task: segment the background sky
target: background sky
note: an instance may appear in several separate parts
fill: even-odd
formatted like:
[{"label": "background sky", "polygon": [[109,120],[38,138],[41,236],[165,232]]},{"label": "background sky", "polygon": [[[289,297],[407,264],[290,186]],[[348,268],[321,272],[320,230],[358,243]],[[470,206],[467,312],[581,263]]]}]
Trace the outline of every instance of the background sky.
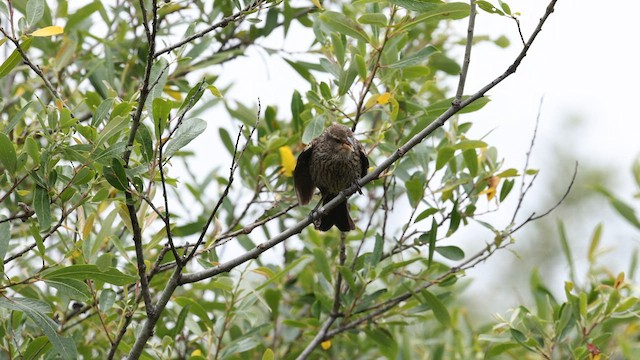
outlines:
[{"label": "background sky", "polygon": [[[631,197],[638,191],[630,170],[633,160],[640,155],[640,120],[635,103],[640,76],[638,47],[640,2],[633,0],[603,2],[590,0],[559,0],[553,13],[517,72],[488,93],[492,101],[483,109],[461,118],[475,123],[471,134],[480,137],[488,134],[485,140],[498,149],[507,167],[522,168],[531,139],[541,98],[544,97],[536,143],[529,166],[540,170],[540,175],[523,209],[523,217],[532,211],[543,212],[559,198],[570,181],[574,162],[580,163],[578,177],[573,193],[582,198],[573,201],[577,206],[564,205],[540,224],[532,225],[516,235],[517,242],[509,250],[498,254],[485,263],[469,271],[467,276],[473,280],[464,297],[482,306],[482,316],[494,312],[502,312],[527,298],[527,281],[532,268],[539,267],[542,275],[549,279],[553,291],[562,299],[562,288],[569,269],[559,252],[556,222],[564,220],[580,271],[586,267],[585,258],[590,236],[597,223],[604,223],[603,247],[609,249],[600,262],[615,271],[627,271],[631,250],[640,247],[640,233],[616,216],[604,198],[596,196],[588,187],[590,183],[602,183],[622,199],[638,208],[638,200]],[[276,55],[271,57],[258,47],[252,47],[244,57],[223,66],[218,84],[234,84],[224,95],[228,99],[236,99],[246,104],[255,104],[259,97],[264,110],[268,105],[278,106],[280,116],[289,113],[291,94],[295,88],[304,94],[309,85]],[[473,48],[466,93],[472,93],[502,73],[521,49],[516,26],[512,20],[480,11],[476,21],[476,34],[495,38],[504,35],[511,39],[511,45],[506,50],[486,42]],[[520,21],[525,40],[531,34],[547,5],[546,1],[507,0],[513,12],[521,12]],[[281,32],[276,31],[264,45],[268,47],[294,52],[306,50],[312,42],[311,31],[303,28],[292,28],[283,43]],[[211,162],[211,139],[217,139],[217,124],[210,124],[206,134],[197,139],[192,146],[205,162]],[[467,231],[451,239],[458,244],[463,244],[467,254],[483,246],[490,236],[478,239]],[[511,217],[514,202],[503,204],[499,212],[486,219],[505,226]],[[237,126],[219,106],[210,117],[233,129]],[[466,19],[454,27],[462,34],[466,29]],[[215,157],[226,168],[227,157]],[[534,259],[554,259],[553,263]]]}]

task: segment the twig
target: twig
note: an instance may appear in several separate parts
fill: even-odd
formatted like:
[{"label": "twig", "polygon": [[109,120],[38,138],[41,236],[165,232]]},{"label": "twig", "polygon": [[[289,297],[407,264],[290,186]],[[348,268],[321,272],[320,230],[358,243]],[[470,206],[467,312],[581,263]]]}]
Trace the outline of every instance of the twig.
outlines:
[{"label": "twig", "polygon": [[535,123],[534,130],[531,140],[530,145],[526,154],[525,163],[521,180],[520,194],[516,208],[514,212],[511,220],[511,224],[513,224],[521,206],[523,202],[524,195],[531,185],[535,179],[535,175],[531,181],[528,187],[525,187],[525,176],[528,169],[530,159],[537,135],[538,128],[539,124],[543,101],[543,97],[541,97],[539,105],[538,112]]},{"label": "twig", "polygon": [[251,11],[257,8],[263,4],[264,0],[258,0],[248,5],[242,10],[234,14],[224,18],[217,23],[174,44],[160,50],[152,54],[152,58],[156,58],[163,54],[171,51],[189,43],[196,39],[200,38],[212,31],[218,28],[223,28],[229,25],[229,23],[235,22],[243,20],[247,12]]},{"label": "twig", "polygon": [[465,51],[462,69],[460,73],[458,85],[455,98],[454,103],[459,103],[463,95],[464,89],[469,67],[472,47],[474,34],[476,11],[476,7],[475,0],[470,0],[470,10]]},{"label": "twig", "polygon": [[352,186],[342,191],[332,200],[319,208],[308,217],[267,241],[257,245],[256,247],[237,257],[219,265],[199,272],[183,275],[180,279],[180,284],[196,282],[226,272],[243,263],[257,257],[264,252],[290,237],[300,232],[307,226],[341,203],[365,185],[374,180],[378,179],[380,175],[409,151],[437,129],[444,125],[447,120],[462,109],[475,101],[516,71],[549,16],[553,11],[557,0],[551,0],[543,16],[528,41],[526,45],[505,72],[473,94],[463,100],[458,104],[453,104],[435,120],[400,147],[393,154],[383,161],[374,169]]}]

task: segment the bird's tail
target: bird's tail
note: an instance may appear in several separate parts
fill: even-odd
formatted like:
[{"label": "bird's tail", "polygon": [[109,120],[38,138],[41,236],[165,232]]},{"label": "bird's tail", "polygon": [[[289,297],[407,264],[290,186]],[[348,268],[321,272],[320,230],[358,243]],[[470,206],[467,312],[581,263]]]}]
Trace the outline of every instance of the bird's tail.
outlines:
[{"label": "bird's tail", "polygon": [[[328,231],[331,227],[335,225],[340,231],[346,232],[355,229],[355,225],[349,213],[347,201],[345,200],[339,204],[325,215],[320,218],[320,222],[318,229],[322,231]],[[337,195],[332,195],[328,196],[325,196],[323,200],[323,205],[327,204],[327,203],[333,199]]]}]

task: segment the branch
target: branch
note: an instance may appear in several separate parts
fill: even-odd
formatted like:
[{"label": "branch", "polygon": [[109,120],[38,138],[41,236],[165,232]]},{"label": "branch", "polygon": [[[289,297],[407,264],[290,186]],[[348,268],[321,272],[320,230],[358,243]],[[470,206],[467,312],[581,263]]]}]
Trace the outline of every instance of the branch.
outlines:
[{"label": "branch", "polygon": [[467,36],[464,59],[462,68],[460,74],[459,81],[454,102],[455,103],[459,103],[463,95],[466,79],[468,72],[470,61],[472,46],[473,42],[476,12],[476,7],[475,0],[470,0],[470,10],[468,27],[467,32]]},{"label": "branch", "polygon": [[218,28],[223,28],[227,26],[231,23],[243,20],[247,12],[250,12],[256,9],[264,3],[264,0],[257,0],[254,2],[249,4],[242,10],[234,14],[224,18],[219,22],[211,26],[182,40],[175,44],[171,45],[156,52],[152,56],[154,59],[165,53],[167,53],[184,45],[194,40],[202,37],[212,31]]},{"label": "branch", "polygon": [[549,16],[554,10],[557,0],[551,0],[543,16],[526,44],[514,61],[505,72],[476,92],[458,103],[453,103],[444,113],[396,150],[396,152],[382,162],[373,170],[355,184],[339,193],[335,198],[312,213],[308,217],[267,241],[257,245],[256,247],[237,257],[219,265],[199,272],[183,275],[180,280],[180,284],[192,283],[224,273],[245,262],[256,258],[262,253],[273,247],[292,236],[299,233],[307,226],[327,213],[368,183],[376,179],[393,164],[437,129],[443,126],[445,122],[459,111],[472,103],[516,71]]}]

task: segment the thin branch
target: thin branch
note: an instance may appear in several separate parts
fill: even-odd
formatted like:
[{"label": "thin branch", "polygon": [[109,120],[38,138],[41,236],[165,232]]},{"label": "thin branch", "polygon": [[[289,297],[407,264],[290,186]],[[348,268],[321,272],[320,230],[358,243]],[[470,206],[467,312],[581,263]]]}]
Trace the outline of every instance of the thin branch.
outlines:
[{"label": "thin branch", "polygon": [[534,130],[531,140],[530,145],[526,154],[525,163],[522,176],[520,190],[520,194],[516,208],[514,212],[511,220],[511,224],[515,223],[515,219],[523,202],[525,193],[528,190],[535,179],[535,175],[531,181],[529,186],[525,187],[525,176],[529,166],[530,157],[534,146],[539,124],[543,101],[543,96],[539,103],[538,112],[535,123]]},{"label": "thin branch", "polygon": [[476,11],[476,7],[475,0],[470,0],[470,10],[465,51],[462,69],[460,73],[458,85],[455,98],[454,103],[459,103],[463,95],[464,89],[469,67],[474,34]]},{"label": "thin branch", "polygon": [[355,184],[339,193],[334,199],[322,206],[301,221],[279,234],[241,255],[217,266],[199,272],[183,275],[180,279],[181,284],[196,282],[226,272],[243,263],[257,257],[264,252],[290,237],[300,232],[307,226],[341,203],[365,185],[376,179],[393,164],[437,129],[443,126],[445,122],[455,114],[481,97],[494,87],[516,71],[549,16],[554,10],[557,0],[552,0],[547,7],[546,11],[525,46],[505,72],[473,94],[457,104],[453,104],[435,120],[400,147],[393,154],[383,161],[373,170]]},{"label": "thin branch", "polygon": [[219,28],[223,28],[227,26],[233,22],[242,21],[247,13],[256,9],[264,3],[264,0],[258,0],[248,5],[242,10],[234,14],[224,18],[217,23],[174,44],[160,50],[156,52],[152,56],[154,59],[165,53],[167,53],[184,45],[194,40],[202,37],[212,31]]}]

